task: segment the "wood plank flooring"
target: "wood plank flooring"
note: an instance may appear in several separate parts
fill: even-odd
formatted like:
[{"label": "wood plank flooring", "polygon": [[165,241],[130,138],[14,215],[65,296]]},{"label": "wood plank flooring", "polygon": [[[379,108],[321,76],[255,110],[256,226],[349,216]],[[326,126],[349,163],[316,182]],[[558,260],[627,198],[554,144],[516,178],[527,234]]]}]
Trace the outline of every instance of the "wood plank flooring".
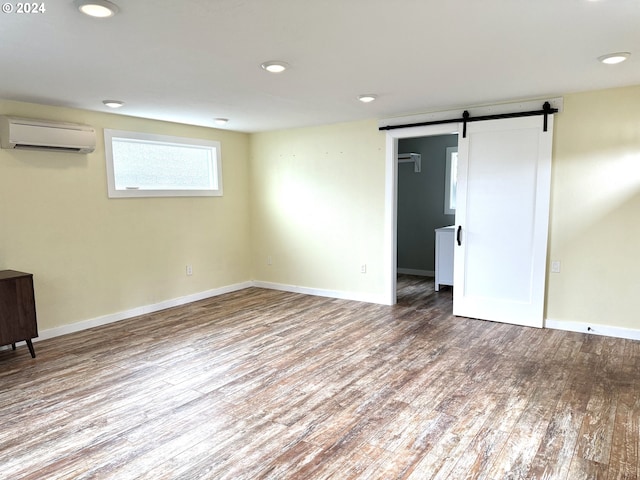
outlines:
[{"label": "wood plank flooring", "polygon": [[536,329],[451,317],[451,289],[433,292],[433,281],[403,275],[399,281],[398,305],[391,307],[253,288],[62,337],[36,343],[37,358],[32,360],[24,343],[16,351],[0,350],[0,478],[16,479],[476,479],[639,479],[640,343],[575,333]]}]

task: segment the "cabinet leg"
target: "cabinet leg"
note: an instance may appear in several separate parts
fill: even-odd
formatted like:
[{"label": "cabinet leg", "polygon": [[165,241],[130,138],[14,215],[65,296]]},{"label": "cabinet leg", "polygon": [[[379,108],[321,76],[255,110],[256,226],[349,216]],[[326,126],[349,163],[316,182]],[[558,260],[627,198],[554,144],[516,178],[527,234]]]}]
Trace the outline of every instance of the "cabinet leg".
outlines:
[{"label": "cabinet leg", "polygon": [[16,344],[14,343],[12,343],[12,350],[16,350]]},{"label": "cabinet leg", "polygon": [[32,358],[36,358],[35,351],[31,339],[27,340],[26,341],[27,345],[31,354]]}]

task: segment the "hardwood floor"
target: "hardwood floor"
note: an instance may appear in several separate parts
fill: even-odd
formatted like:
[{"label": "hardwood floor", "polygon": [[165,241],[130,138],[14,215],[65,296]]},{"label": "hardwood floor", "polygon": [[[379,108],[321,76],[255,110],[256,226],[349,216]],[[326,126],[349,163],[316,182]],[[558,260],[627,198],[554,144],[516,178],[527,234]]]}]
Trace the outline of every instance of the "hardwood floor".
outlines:
[{"label": "hardwood floor", "polygon": [[470,479],[637,479],[640,412],[640,342],[574,333],[535,329],[451,317],[451,289],[433,293],[433,283],[414,277],[401,277],[397,306],[391,307],[253,288],[35,344],[38,357],[32,360],[26,346],[0,352],[0,477],[10,479],[196,479]]}]

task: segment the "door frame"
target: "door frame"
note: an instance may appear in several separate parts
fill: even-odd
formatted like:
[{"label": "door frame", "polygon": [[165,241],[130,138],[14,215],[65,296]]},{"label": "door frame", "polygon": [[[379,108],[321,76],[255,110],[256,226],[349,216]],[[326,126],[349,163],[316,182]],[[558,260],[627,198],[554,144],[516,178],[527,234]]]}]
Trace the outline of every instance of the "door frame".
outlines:
[{"label": "door frame", "polygon": [[397,161],[398,143],[399,139],[457,134],[462,126],[459,122],[434,125],[409,127],[390,130],[386,132],[385,190],[384,246],[385,257],[384,262],[384,292],[385,304],[392,305],[396,304],[397,274],[397,211],[398,189],[398,165]]},{"label": "door frame", "polygon": [[[462,123],[449,123],[423,126],[411,126],[386,130],[385,192],[385,208],[383,240],[384,244],[383,272],[384,278],[383,294],[382,299],[385,304],[392,305],[396,303],[397,248],[397,163],[396,159],[398,140],[404,138],[456,134],[462,131]],[[544,100],[538,99],[485,105],[466,108],[472,116],[477,116],[528,111],[538,109]],[[451,110],[389,118],[379,120],[379,127],[450,119],[462,117],[463,109]],[[555,97],[546,99],[559,113],[563,112],[563,97]]]}]

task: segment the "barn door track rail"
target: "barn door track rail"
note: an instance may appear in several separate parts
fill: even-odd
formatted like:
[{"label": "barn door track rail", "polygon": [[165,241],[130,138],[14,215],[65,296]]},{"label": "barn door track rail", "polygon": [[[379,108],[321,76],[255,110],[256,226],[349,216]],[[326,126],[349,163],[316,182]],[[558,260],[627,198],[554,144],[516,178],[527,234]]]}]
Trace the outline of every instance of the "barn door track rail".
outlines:
[{"label": "barn door track rail", "polygon": [[548,115],[556,114],[559,110],[556,108],[552,108],[550,102],[544,102],[541,110],[526,111],[509,113],[486,115],[472,117],[466,109],[461,118],[437,120],[424,122],[395,125],[391,125],[379,127],[380,131],[397,129],[411,127],[415,127],[453,123],[463,123],[463,138],[466,138],[467,123],[471,122],[522,117],[535,116],[539,115],[544,116],[543,123],[543,131],[547,132],[548,120]]}]

